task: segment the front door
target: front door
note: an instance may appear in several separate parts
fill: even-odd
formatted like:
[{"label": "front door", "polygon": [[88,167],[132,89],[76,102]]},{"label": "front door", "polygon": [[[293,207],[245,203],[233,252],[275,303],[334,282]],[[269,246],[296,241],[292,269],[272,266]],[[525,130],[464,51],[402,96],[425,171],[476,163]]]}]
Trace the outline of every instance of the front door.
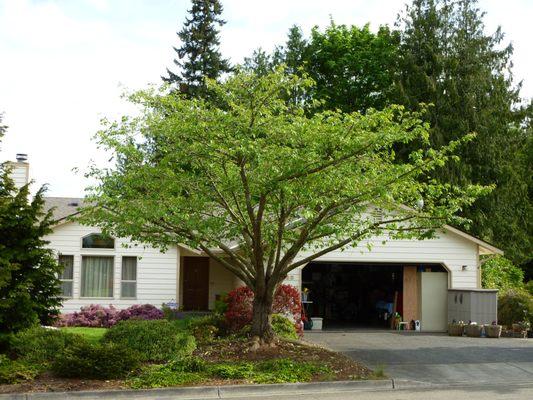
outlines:
[{"label": "front door", "polygon": [[183,308],[187,311],[203,311],[208,310],[209,280],[209,258],[205,257],[184,257],[183,293]]}]

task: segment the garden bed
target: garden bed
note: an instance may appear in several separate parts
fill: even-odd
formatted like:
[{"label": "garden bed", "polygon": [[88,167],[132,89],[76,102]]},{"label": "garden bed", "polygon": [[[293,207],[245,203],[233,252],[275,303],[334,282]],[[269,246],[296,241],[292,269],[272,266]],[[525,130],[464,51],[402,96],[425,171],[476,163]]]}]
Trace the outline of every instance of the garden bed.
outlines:
[{"label": "garden bed", "polygon": [[[376,377],[370,369],[340,354],[320,347],[295,340],[277,339],[275,347],[265,347],[255,351],[250,350],[250,343],[248,339],[237,336],[232,336],[197,342],[195,348],[186,355],[167,361],[145,361],[127,376],[120,379],[98,379],[61,378],[47,370],[39,374],[33,379],[14,384],[0,384],[0,393],[81,391],[182,386],[219,385],[265,383],[306,382],[367,379]],[[82,336],[94,345],[99,345],[108,329],[100,328],[62,328],[66,331]]]}]

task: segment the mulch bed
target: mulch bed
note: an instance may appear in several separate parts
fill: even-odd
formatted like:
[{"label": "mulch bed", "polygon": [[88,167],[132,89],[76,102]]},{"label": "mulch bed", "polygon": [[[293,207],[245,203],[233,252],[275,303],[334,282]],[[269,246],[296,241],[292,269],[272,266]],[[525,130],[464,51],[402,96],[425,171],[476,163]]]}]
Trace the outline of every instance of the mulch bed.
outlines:
[{"label": "mulch bed", "polygon": [[[298,361],[316,362],[329,367],[334,373],[334,380],[343,380],[366,379],[370,378],[372,374],[371,370],[341,354],[317,346],[299,342],[278,341],[275,347],[265,347],[255,351],[250,351],[250,342],[245,340],[233,339],[215,341],[215,343],[201,346],[195,351],[195,355],[203,358],[209,362],[250,362],[281,358],[285,358]],[[41,392],[55,392],[122,389],[127,388],[123,380],[97,380],[56,378],[50,374],[46,373],[39,376],[35,380],[13,385],[0,385],[0,393]],[[218,385],[241,384],[246,382],[231,380],[217,380],[202,383],[202,385]],[[316,381],[323,380],[326,378],[317,376]]]}]

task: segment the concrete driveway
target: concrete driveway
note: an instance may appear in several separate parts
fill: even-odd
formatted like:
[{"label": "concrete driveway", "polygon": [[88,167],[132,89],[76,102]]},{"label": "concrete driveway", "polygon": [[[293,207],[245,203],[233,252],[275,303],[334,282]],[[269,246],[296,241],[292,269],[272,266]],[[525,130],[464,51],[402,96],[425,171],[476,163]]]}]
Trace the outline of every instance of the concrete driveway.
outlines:
[{"label": "concrete driveway", "polygon": [[430,334],[410,332],[356,330],[352,331],[336,331],[306,332],[304,340],[321,345],[344,354],[373,368],[382,367],[390,378],[400,378],[433,383],[498,383],[522,383],[533,382],[533,339],[516,339],[506,338],[494,339],[482,338],[450,337],[443,334]]}]

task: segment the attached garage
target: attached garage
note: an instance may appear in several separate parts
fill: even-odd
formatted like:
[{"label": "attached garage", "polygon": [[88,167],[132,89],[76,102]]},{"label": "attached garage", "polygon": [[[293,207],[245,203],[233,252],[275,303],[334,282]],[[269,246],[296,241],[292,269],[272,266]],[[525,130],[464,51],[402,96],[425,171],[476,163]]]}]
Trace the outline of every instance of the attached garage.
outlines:
[{"label": "attached garage", "polygon": [[[455,289],[481,289],[481,275],[479,257],[484,254],[503,254],[500,250],[485,242],[447,225],[435,238],[424,240],[390,240],[386,237],[376,237],[363,242],[358,245],[329,253],[293,272],[288,276],[286,282],[309,291],[309,297],[305,307],[310,316],[323,318],[325,328],[360,327],[391,328],[390,315],[399,312],[404,322],[420,321],[421,331],[446,331],[448,319],[448,291]],[[300,257],[305,258],[309,254],[303,253]]]}]

